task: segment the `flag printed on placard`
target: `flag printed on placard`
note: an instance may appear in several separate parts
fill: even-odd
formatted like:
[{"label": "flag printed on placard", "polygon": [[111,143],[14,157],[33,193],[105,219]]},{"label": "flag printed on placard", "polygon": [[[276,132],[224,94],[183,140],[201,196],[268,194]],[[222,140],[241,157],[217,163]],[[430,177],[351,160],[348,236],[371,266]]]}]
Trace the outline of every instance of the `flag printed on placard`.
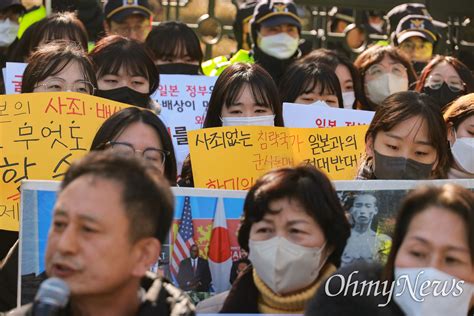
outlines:
[{"label": "flag printed on placard", "polygon": [[195,243],[193,237],[194,233],[191,210],[190,197],[185,195],[183,210],[179,226],[178,232],[175,239],[172,256],[171,265],[171,272],[174,277],[176,277],[178,273],[179,269],[179,265],[181,261],[190,256],[189,248]]},{"label": "flag printed on placard", "polygon": [[229,281],[232,264],[230,241],[223,201],[222,197],[217,199],[217,205],[213,222],[213,229],[212,229],[208,256],[212,279],[213,287],[216,293],[220,293],[229,289],[230,285]]}]

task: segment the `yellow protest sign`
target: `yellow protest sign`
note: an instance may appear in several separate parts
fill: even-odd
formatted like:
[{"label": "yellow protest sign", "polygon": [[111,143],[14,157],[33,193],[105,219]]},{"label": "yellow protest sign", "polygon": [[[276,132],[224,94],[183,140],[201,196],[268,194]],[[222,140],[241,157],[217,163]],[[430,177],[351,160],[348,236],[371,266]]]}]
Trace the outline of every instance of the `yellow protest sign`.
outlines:
[{"label": "yellow protest sign", "polygon": [[119,110],[129,105],[83,94],[62,92],[60,93],[38,93],[11,95],[0,95],[0,229],[17,231],[19,227],[19,209],[20,193],[19,189],[21,181],[25,179],[60,180],[72,161],[88,152],[93,138],[103,121]]},{"label": "yellow protest sign", "polygon": [[304,163],[313,165],[324,172],[333,180],[351,180],[355,178],[360,159],[365,149],[364,137],[368,127],[367,125],[329,128],[295,128],[250,126],[211,128],[192,131],[188,133],[192,167],[195,187],[217,189],[248,190],[260,176],[270,170],[281,167],[294,166]]}]

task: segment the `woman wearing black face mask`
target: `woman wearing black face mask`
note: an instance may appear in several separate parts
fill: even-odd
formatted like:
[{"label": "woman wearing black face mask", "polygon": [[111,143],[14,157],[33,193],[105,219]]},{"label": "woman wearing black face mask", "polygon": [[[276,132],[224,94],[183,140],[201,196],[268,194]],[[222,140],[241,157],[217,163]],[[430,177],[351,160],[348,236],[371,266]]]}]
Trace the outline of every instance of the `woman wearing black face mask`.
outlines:
[{"label": "woman wearing black face mask", "polygon": [[203,56],[199,40],[193,30],[183,23],[174,21],[170,21],[162,23],[158,26],[154,27],[147,37],[145,44],[153,54],[153,59],[161,74],[176,74],[197,75],[201,73],[201,64]]},{"label": "woman wearing black face mask", "polygon": [[104,38],[98,42],[90,56],[95,65],[98,87],[96,94],[98,96],[148,109],[156,109],[156,105],[150,97],[158,87],[159,83],[159,73],[151,58],[151,54],[146,48],[136,41],[117,35],[113,35]]},{"label": "woman wearing black face mask", "polygon": [[407,91],[393,94],[385,99],[377,109],[373,119],[366,134],[366,156],[359,169],[358,179],[408,179],[413,180],[446,178],[445,168],[448,163],[448,155],[446,129],[441,112],[434,104],[432,98],[417,92]]},{"label": "woman wearing black face mask", "polygon": [[450,56],[443,56],[439,55],[429,62],[429,64],[424,68],[419,81],[416,87],[416,91],[422,92],[427,94],[434,98],[441,109],[443,109],[450,103],[461,96],[474,92],[474,79],[469,68],[457,59]]}]

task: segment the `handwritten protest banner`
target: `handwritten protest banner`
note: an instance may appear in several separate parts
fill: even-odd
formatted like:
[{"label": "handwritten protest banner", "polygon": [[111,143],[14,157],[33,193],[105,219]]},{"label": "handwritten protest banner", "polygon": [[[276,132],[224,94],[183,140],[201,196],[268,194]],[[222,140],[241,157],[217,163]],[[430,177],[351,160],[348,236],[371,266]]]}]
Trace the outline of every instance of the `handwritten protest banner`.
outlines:
[{"label": "handwritten protest banner", "polygon": [[72,161],[88,152],[91,142],[102,122],[116,112],[128,105],[100,98],[78,93],[34,93],[14,95],[0,95],[0,229],[18,231],[18,222],[20,193],[19,189],[21,181],[27,179],[60,179]]},{"label": "handwritten protest banner", "polygon": [[366,125],[357,126],[321,129],[308,128],[306,129],[294,128],[249,126],[213,128],[192,131],[188,133],[191,157],[195,187],[216,189],[247,190],[261,175],[270,170],[277,168],[298,165],[302,163],[313,165],[327,173],[332,180],[345,180],[354,179],[361,156],[365,149],[364,136],[367,129]]},{"label": "handwritten protest banner", "polygon": [[182,163],[189,152],[187,131],[195,130],[201,128],[203,123],[208,104],[216,79],[215,77],[186,75],[160,75],[160,85],[156,92],[152,95],[152,99],[158,102],[161,106],[161,110],[160,117],[167,126],[173,141],[177,161],[178,173],[180,175]]},{"label": "handwritten protest banner", "polygon": [[316,127],[320,128],[349,126],[362,125],[369,125],[373,117],[375,112],[358,110],[335,108],[327,106],[321,106],[307,105],[288,103],[283,103],[283,114],[285,127],[294,127],[305,128]]},{"label": "handwritten protest banner", "polygon": [[[217,77],[186,75],[160,75],[160,84],[158,90],[150,97],[161,105],[161,110],[160,117],[168,128],[170,134],[172,138],[176,156],[178,175],[181,171],[182,163],[189,153],[187,131],[198,129],[202,127],[209,100]],[[21,89],[23,73],[27,65],[26,63],[7,63],[5,70],[5,84],[6,94],[17,94],[21,93]]]},{"label": "handwritten protest banner", "polygon": [[5,70],[5,88],[6,94],[17,94],[21,93],[21,87],[22,83],[23,73],[27,65],[26,63],[19,63],[7,62]]}]

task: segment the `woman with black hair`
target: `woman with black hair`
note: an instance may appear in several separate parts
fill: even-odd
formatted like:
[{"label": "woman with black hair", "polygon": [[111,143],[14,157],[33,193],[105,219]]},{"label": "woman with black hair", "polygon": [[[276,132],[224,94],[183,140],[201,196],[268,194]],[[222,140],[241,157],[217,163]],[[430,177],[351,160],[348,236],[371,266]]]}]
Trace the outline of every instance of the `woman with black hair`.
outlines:
[{"label": "woman with black hair", "polygon": [[57,40],[41,46],[29,57],[27,66],[23,74],[22,87],[22,93],[41,92],[51,92],[70,91],[94,95],[97,85],[97,83],[92,63],[84,50],[78,44],[61,40]]},{"label": "woman with black hair", "polygon": [[396,93],[386,98],[377,108],[374,116],[365,135],[366,154],[359,168],[357,179],[363,180],[370,179],[403,179],[407,180],[440,179],[446,178],[446,167],[448,160],[447,134],[445,124],[440,109],[435,104],[433,99],[427,95],[412,91],[405,91]]},{"label": "woman with black hair", "polygon": [[355,109],[357,103],[361,98],[362,94],[360,82],[360,74],[351,61],[345,56],[334,50],[324,49],[323,48],[314,50],[307,55],[301,58],[299,62],[304,63],[322,63],[328,66],[336,75],[339,81],[341,89],[344,108],[351,109]]},{"label": "woman with black hair", "polygon": [[[255,126],[283,126],[282,107],[278,94],[277,88],[270,75],[260,66],[256,64],[236,63],[225,69],[218,78],[214,86],[203,125],[203,128],[250,125]],[[181,175],[180,186],[190,187],[194,186],[190,157],[189,155],[183,163]]]},{"label": "woman with black hair", "polygon": [[90,150],[112,150],[120,153],[132,155],[139,153],[165,175],[171,185],[176,185],[176,179],[177,175],[176,166],[176,160],[171,138],[168,133],[166,127],[156,114],[148,110],[134,107],[130,107],[121,110],[113,115],[104,122],[97,132],[92,142]]},{"label": "woman with black hair", "polygon": [[249,191],[245,200],[243,220],[238,233],[239,246],[249,251],[249,258],[252,264],[235,281],[220,313],[232,313],[301,314],[310,299],[328,276],[332,274],[341,263],[341,256],[351,231],[336,193],[328,178],[314,167],[301,166],[294,168],[284,168],[271,171],[261,177]]},{"label": "woman with black hair", "polygon": [[146,38],[145,44],[153,54],[153,59],[161,74],[180,74],[197,75],[201,73],[201,63],[203,58],[203,54],[198,37],[191,28],[184,23],[175,21],[164,22],[153,28]]},{"label": "woman with black hair", "polygon": [[283,102],[306,104],[310,105],[318,101],[322,101],[331,107],[343,108],[343,100],[339,81],[335,73],[327,66],[321,63],[303,62],[296,62],[290,66],[282,78],[279,89],[280,93],[280,97]]},{"label": "woman with black hair", "polygon": [[111,35],[100,40],[90,54],[90,56],[95,66],[98,85],[97,95],[112,100],[129,104],[148,109],[158,110],[156,104],[150,97],[159,86],[159,73],[147,48],[142,45],[137,41],[117,35]]}]

